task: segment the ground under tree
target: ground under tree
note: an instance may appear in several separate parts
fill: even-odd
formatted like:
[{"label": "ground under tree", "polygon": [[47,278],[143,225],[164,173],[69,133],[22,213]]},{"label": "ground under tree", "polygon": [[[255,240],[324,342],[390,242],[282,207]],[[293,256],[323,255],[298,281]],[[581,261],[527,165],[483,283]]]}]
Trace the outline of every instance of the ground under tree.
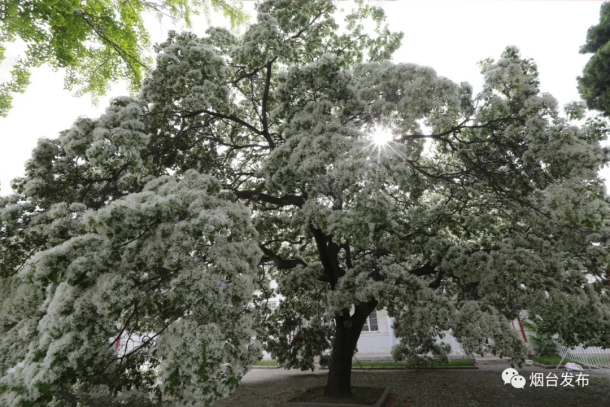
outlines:
[{"label": "ground under tree", "polygon": [[[430,353],[444,359],[449,349],[436,339],[450,329],[467,352],[491,352],[522,362],[525,350],[507,322],[526,309],[544,333],[558,335],[567,344],[610,345],[610,305],[607,290],[609,204],[597,170],[609,161],[608,150],[598,144],[606,135],[606,123],[595,117],[578,126],[559,115],[554,98],[539,91],[536,65],[509,46],[498,61],[483,61],[484,89],[475,96],[468,84],[454,84],[428,68],[389,61],[402,36],[384,29],[382,11],[362,6],[349,16],[346,30],[338,32],[331,1],[265,1],[259,6],[257,20],[240,39],[224,29],[210,29],[205,37],[174,33],[158,47],[157,66],[137,99],[117,98],[99,119],[81,118],[56,140],[41,140],[26,168],[26,176],[14,182],[15,195],[2,199],[0,239],[1,318],[0,369],[23,364],[2,378],[2,399],[11,405],[80,402],[109,398],[169,405],[203,405],[227,394],[261,350],[253,336],[280,362],[291,368],[313,369],[314,356],[330,366],[326,394],[338,397],[350,395],[351,360],[364,322],[374,307],[386,308],[395,319],[394,331],[402,342],[393,350],[396,359],[414,361]],[[120,327],[127,333],[151,335],[140,347],[119,357],[111,350]],[[265,307],[273,279],[284,299],[273,313]],[[377,25],[376,34],[366,35],[359,21],[370,17]],[[582,119],[583,107],[573,103],[566,113]]]}]

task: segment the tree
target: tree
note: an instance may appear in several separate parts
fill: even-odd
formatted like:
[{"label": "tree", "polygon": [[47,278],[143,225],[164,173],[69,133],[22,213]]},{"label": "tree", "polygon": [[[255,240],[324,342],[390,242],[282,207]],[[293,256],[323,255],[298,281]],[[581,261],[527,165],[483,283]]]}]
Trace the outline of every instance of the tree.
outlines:
[{"label": "tree", "polygon": [[590,109],[595,109],[603,112],[606,116],[610,115],[610,7],[610,3],[603,3],[600,12],[600,21],[598,25],[590,27],[587,33],[587,41],[581,48],[580,52],[584,54],[589,53],[594,54],[587,63],[583,72],[583,76],[578,78],[579,91],[585,101]]},{"label": "tree", "polygon": [[5,45],[19,38],[28,46],[24,58],[20,58],[13,67],[10,81],[0,84],[0,116],[6,116],[11,107],[14,93],[23,93],[28,86],[31,69],[47,63],[54,69],[66,68],[65,88],[69,90],[76,88],[76,96],[90,93],[95,103],[100,96],[105,95],[109,85],[120,79],[127,80],[132,91],[137,91],[145,74],[151,69],[146,53],[149,46],[149,36],[144,26],[142,17],[144,13],[154,13],[160,18],[165,15],[175,21],[183,21],[190,27],[192,14],[198,14],[201,7],[208,14],[211,7],[216,10],[223,10],[225,15],[229,17],[233,26],[244,23],[247,18],[241,8],[241,3],[233,0],[156,0],[152,1],[138,0],[26,0],[4,0],[0,6],[0,63],[4,59]]},{"label": "tree", "polygon": [[[540,332],[558,336],[567,344],[610,346],[610,302],[606,270],[609,266],[610,206],[597,170],[609,161],[609,150],[600,146],[607,133],[605,122],[592,118],[579,127],[559,115],[553,97],[539,92],[536,65],[509,46],[498,60],[481,63],[485,84],[480,94],[437,75],[432,69],[388,60],[402,38],[383,26],[383,10],[361,4],[347,17],[347,28],[338,33],[331,1],[277,0],[259,4],[257,20],[240,39],[224,29],[210,28],[206,37],[173,33],[158,48],[157,65],[137,98],[117,98],[99,120],[81,118],[56,140],[41,140],[26,168],[26,177],[13,181],[14,196],[3,199],[0,266],[3,294],[0,368],[16,370],[2,378],[4,399],[10,404],[87,401],[106,394],[126,398],[153,394],[162,405],[204,404],[227,393],[259,351],[253,336],[276,358],[290,368],[313,369],[315,355],[330,366],[326,392],[331,397],[350,396],[351,361],[364,322],[375,307],[385,307],[396,320],[394,329],[401,342],[393,351],[398,360],[416,361],[431,354],[445,359],[448,351],[437,339],[450,329],[468,353],[495,353],[521,364],[526,350],[507,322],[524,309],[537,320]],[[156,336],[125,358],[106,349],[118,337],[119,323],[126,332]],[[273,279],[284,299],[272,313],[264,306]],[[365,34],[362,22],[367,17],[376,23],[376,35]],[[575,119],[581,112],[573,105],[566,112]],[[253,296],[251,282],[262,294]]]}]

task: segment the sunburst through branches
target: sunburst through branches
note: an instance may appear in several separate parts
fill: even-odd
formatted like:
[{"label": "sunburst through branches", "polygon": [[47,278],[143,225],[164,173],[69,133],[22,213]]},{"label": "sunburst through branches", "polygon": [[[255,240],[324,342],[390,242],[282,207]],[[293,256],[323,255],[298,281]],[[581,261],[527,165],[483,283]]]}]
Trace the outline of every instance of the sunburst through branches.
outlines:
[{"label": "sunburst through branches", "polygon": [[368,147],[370,149],[376,150],[377,154],[377,161],[379,162],[382,156],[385,157],[389,157],[394,154],[401,155],[391,144],[395,144],[395,136],[391,128],[381,125],[375,125],[370,131],[368,139],[369,140]]}]

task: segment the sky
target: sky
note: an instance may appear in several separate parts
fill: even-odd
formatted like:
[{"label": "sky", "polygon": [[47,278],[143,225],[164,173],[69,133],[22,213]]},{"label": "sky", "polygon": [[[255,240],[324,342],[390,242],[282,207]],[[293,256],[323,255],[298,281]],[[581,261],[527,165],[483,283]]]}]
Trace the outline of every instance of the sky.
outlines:
[{"label": "sky", "polygon": [[[599,10],[603,1],[517,1],[481,0],[475,1],[398,0],[372,2],[385,10],[390,29],[405,33],[400,49],[394,54],[393,61],[413,63],[432,67],[440,75],[457,82],[469,82],[476,92],[481,89],[482,81],[477,62],[488,57],[498,58],[506,46],[513,45],[519,47],[522,56],[534,59],[538,65],[542,92],[549,92],[558,100],[559,106],[579,99],[576,79],[581,73],[590,55],[581,55],[578,51],[585,41],[587,29],[599,22]],[[77,98],[63,88],[63,73],[44,66],[33,71],[30,84],[25,94],[16,95],[9,116],[0,120],[0,195],[10,195],[10,180],[24,174],[24,166],[39,138],[56,138],[61,130],[69,129],[78,116],[99,117],[104,111],[110,98],[129,94],[124,83],[115,84],[97,106],[92,105],[89,95]],[[21,43],[7,45],[7,58],[0,66],[0,83],[8,79],[12,63],[23,49]],[[165,40],[168,29],[175,28],[168,21],[161,23],[150,17],[147,22],[153,43]],[[193,32],[201,36],[209,26],[206,17],[194,18]],[[211,25],[228,27],[228,20],[214,13],[211,17]],[[255,21],[254,2],[246,1],[244,7],[251,17],[251,21]],[[610,167],[601,171],[610,192]],[[339,2],[339,7],[348,9],[350,2]]]}]

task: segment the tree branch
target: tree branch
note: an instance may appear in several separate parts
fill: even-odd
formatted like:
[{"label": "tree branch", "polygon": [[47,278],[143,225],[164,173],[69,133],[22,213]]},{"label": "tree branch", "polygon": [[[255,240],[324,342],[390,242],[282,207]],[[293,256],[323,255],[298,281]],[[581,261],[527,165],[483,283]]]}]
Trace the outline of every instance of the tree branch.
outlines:
[{"label": "tree branch", "polygon": [[265,263],[271,261],[273,261],[276,267],[281,270],[286,270],[295,268],[299,265],[308,266],[305,262],[300,259],[283,259],[262,245],[259,245],[265,256],[261,259],[261,263]]},{"label": "tree branch", "polygon": [[348,268],[349,269],[353,268],[353,265],[351,259],[351,253],[349,240],[346,241],[346,242],[339,246],[341,247],[339,248],[343,248],[345,253],[345,256],[346,264]]},{"label": "tree branch", "polygon": [[428,285],[432,289],[436,289],[440,287],[442,280],[442,279],[444,276],[444,271],[442,270],[440,270],[437,275],[436,279]]},{"label": "tree branch", "polygon": [[392,140],[395,142],[398,142],[417,139],[423,139],[427,138],[450,142],[449,140],[443,138],[443,137],[459,131],[463,129],[477,129],[486,128],[496,123],[500,123],[505,121],[514,120],[518,120],[518,118],[513,117],[509,116],[501,118],[489,120],[488,122],[482,124],[469,126],[465,125],[470,118],[469,115],[466,119],[457,125],[447,130],[437,134],[425,135],[419,134],[405,135]]},{"label": "tree branch", "polygon": [[339,246],[332,241],[332,235],[328,236],[323,233],[322,230],[315,228],[311,224],[309,228],[314,237],[318,249],[319,257],[324,269],[326,279],[329,283],[333,291],[339,278],[346,274],[345,270],[338,265],[338,258]]},{"label": "tree branch", "polygon": [[197,116],[203,113],[218,118],[230,120],[243,126],[249,129],[255,133],[255,134],[264,136],[263,132],[258,129],[252,125],[237,117],[232,115],[227,115],[220,113],[211,111],[206,109],[204,109],[197,111],[193,112],[179,116],[182,118],[188,118],[192,117]]},{"label": "tree branch", "polygon": [[237,197],[241,199],[250,199],[258,202],[262,202],[269,203],[280,206],[287,206],[292,205],[300,207],[305,203],[305,199],[301,196],[295,195],[285,195],[281,197],[276,197],[268,194],[262,193],[256,190],[244,190],[240,191],[234,191]]},{"label": "tree branch", "polygon": [[438,272],[431,264],[429,260],[424,266],[414,269],[410,271],[410,274],[420,277],[437,273]]},{"label": "tree branch", "polygon": [[271,78],[272,66],[273,60],[266,63],[266,77],[264,90],[263,94],[262,105],[262,117],[263,131],[263,135],[269,144],[270,148],[273,149],[275,148],[275,143],[269,134],[267,113],[268,107],[268,103],[269,93]]},{"label": "tree branch", "polygon": [[[105,42],[109,44],[126,62],[130,60],[134,62],[142,67],[147,71],[151,71],[151,68],[142,62],[137,58],[133,56],[126,51],[119,45],[106,36],[103,32],[103,28],[98,23],[98,27],[88,19],[87,16],[95,17],[99,19],[99,17],[90,14],[76,8],[73,8],[75,14],[82,18],[89,27],[94,31],[97,36]],[[128,62],[128,64],[132,71],[137,75],[137,71],[133,68],[132,64]]]}]

